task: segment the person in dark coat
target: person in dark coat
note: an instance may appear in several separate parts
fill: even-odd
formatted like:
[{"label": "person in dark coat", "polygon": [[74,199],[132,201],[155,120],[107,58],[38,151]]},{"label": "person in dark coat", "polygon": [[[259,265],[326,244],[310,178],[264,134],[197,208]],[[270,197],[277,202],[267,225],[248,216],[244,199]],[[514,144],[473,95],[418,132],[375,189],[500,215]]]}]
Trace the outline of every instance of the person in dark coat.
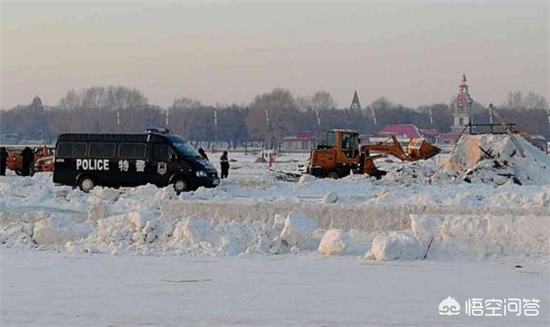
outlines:
[{"label": "person in dark coat", "polygon": [[30,176],[31,174],[31,167],[34,162],[34,153],[31,148],[27,147],[25,147],[21,154],[22,158],[22,176]]},{"label": "person in dark coat", "polygon": [[225,150],[220,158],[221,172],[221,178],[223,179],[228,177],[228,173],[230,166],[228,158],[228,154]]},{"label": "person in dark coat", "polygon": [[199,148],[198,151],[199,153],[204,159],[209,160],[209,159],[206,153],[203,148]]},{"label": "person in dark coat", "polygon": [[0,176],[4,176],[6,175],[7,161],[8,154],[5,147],[0,147]]}]

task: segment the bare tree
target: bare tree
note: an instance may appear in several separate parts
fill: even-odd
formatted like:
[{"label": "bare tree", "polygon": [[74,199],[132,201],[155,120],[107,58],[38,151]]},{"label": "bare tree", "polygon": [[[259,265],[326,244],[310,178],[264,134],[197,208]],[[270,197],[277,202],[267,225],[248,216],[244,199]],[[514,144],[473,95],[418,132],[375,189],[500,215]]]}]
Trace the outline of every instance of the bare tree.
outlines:
[{"label": "bare tree", "polygon": [[292,94],[287,90],[276,88],[270,93],[256,96],[250,107],[249,113],[246,119],[246,123],[250,136],[256,139],[268,141],[281,141],[284,136],[291,135],[296,132],[297,121],[299,116],[298,109],[294,101]]},{"label": "bare tree", "polygon": [[518,110],[524,109],[524,104],[522,92],[518,91],[514,91],[516,92],[510,92],[507,97],[505,104],[502,106],[506,108]]},{"label": "bare tree", "polygon": [[176,99],[173,103],[172,108],[185,109],[195,109],[203,107],[201,101],[185,97],[183,97]]},{"label": "bare tree", "polygon": [[313,108],[316,110],[321,110],[334,109],[336,108],[336,104],[332,96],[328,92],[324,91],[317,91],[313,96],[311,102],[312,100]]},{"label": "bare tree", "polygon": [[169,108],[169,127],[175,132],[177,132],[189,140],[203,140],[200,136],[206,134],[204,130],[206,127],[210,131],[211,126],[207,121],[209,116],[208,109],[202,105],[200,101],[184,97],[174,100],[172,107]]},{"label": "bare tree", "polygon": [[313,108],[313,105],[312,98],[307,96],[296,96],[294,99],[296,105],[299,111],[304,112]]}]

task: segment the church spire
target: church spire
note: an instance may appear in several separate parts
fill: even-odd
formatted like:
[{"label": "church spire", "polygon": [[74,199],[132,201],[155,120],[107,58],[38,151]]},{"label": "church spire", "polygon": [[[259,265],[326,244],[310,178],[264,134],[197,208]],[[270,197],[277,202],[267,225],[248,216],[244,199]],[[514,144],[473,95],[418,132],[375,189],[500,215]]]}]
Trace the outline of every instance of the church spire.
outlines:
[{"label": "church spire", "polygon": [[[467,80],[465,75],[463,72],[463,77],[460,85],[459,86],[459,94],[465,93],[466,94],[467,94],[469,99],[471,100],[471,99],[468,93],[468,89]],[[457,96],[457,101],[458,103],[458,99],[459,100]]]},{"label": "church spire", "polygon": [[351,104],[350,109],[361,109],[359,98],[356,90],[354,93],[353,99]]},{"label": "church spire", "polygon": [[43,107],[43,104],[41,98],[37,95],[33,98],[31,106],[38,107]]}]

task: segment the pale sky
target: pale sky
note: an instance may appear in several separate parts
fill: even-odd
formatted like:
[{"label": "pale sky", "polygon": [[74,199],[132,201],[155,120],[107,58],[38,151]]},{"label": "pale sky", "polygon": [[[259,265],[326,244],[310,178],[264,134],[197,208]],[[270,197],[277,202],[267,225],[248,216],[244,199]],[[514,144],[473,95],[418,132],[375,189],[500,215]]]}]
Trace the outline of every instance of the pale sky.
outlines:
[{"label": "pale sky", "polygon": [[28,104],[38,94],[46,105],[54,105],[71,89],[79,90],[94,86],[122,85],[138,89],[153,103],[167,108],[175,99],[183,96],[199,100],[204,104],[228,103],[249,104],[256,95],[269,92],[276,87],[288,89],[295,95],[309,96],[320,90],[329,91],[340,107],[349,107],[355,89],[364,107],[382,95],[394,102],[413,107],[423,104],[446,103],[457,93],[462,74],[466,73],[472,97],[483,104],[503,102],[510,91],[534,92],[550,99],[549,43],[550,33],[548,1],[528,2],[464,1],[411,1],[299,2],[263,1],[251,2],[219,1],[91,2],[1,1],[1,89],[0,108],[8,109],[18,104]]}]

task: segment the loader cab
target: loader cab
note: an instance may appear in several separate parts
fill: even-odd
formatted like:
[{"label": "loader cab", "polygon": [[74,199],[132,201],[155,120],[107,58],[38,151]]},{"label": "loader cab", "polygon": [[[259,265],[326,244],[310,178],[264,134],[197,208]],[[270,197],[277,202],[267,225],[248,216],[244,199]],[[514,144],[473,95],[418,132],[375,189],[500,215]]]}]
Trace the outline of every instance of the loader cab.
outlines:
[{"label": "loader cab", "polygon": [[335,148],[348,158],[355,158],[359,153],[359,144],[360,144],[358,131],[350,130],[332,130],[327,132],[327,143],[330,147]]}]

